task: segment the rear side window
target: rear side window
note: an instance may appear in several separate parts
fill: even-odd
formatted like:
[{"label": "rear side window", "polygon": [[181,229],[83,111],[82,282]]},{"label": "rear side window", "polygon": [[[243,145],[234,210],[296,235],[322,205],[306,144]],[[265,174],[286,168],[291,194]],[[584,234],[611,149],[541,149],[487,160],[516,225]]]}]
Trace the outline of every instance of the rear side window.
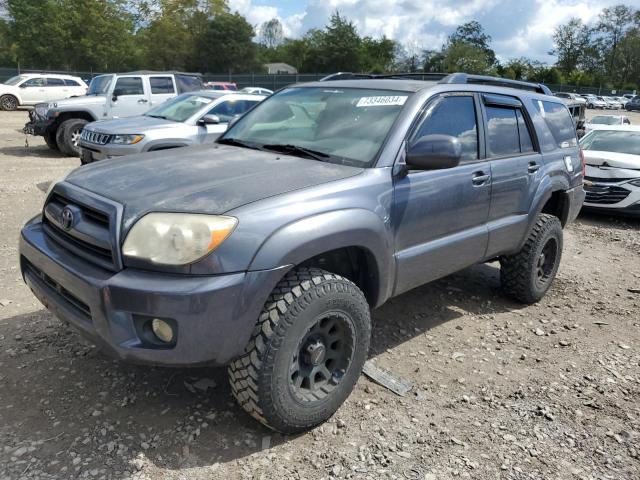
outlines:
[{"label": "rear side window", "polygon": [[150,77],[150,81],[151,91],[152,94],[170,94],[175,93],[172,77]]},{"label": "rear side window", "polygon": [[577,146],[577,139],[574,124],[566,106],[558,103],[548,101],[534,100],[533,104],[545,121],[556,143],[559,148],[569,148]]},{"label": "rear side window", "polygon": [[120,77],[117,81],[114,90],[115,93],[117,90],[119,95],[143,95],[144,93],[143,85],[141,77]]},{"label": "rear side window", "polygon": [[65,79],[64,81],[67,86],[77,87],[81,86],[77,81],[69,79]]},{"label": "rear side window", "polygon": [[183,93],[193,91],[202,90],[202,82],[201,78],[197,76],[185,75],[175,75],[176,82],[178,90],[178,93]]},{"label": "rear side window", "polygon": [[57,78],[47,78],[46,81],[48,87],[54,87],[65,86],[65,82],[63,79]]},{"label": "rear side window", "polygon": [[462,145],[462,151],[461,162],[471,162],[478,159],[478,138],[477,119],[473,96],[445,96],[437,99],[429,105],[424,120],[415,133],[413,138],[419,138],[426,135],[441,134],[457,137]]},{"label": "rear side window", "polygon": [[518,123],[518,127],[520,143],[520,149],[521,153],[531,153],[535,151],[531,137],[530,131],[521,110],[517,108],[516,112]]}]

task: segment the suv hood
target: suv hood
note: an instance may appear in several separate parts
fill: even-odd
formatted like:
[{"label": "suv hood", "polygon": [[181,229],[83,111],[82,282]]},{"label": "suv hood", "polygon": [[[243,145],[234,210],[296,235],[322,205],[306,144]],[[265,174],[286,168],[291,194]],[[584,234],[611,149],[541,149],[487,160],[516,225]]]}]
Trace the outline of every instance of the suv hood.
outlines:
[{"label": "suv hood", "polygon": [[88,126],[87,130],[108,134],[139,134],[146,131],[176,126],[181,124],[173,121],[141,115],[141,116],[99,121],[92,123]]},{"label": "suv hood", "polygon": [[183,212],[213,214],[222,214],[243,205],[269,197],[304,188],[354,176],[362,172],[362,168],[332,164],[288,155],[223,145],[205,145],[126,156],[119,159],[105,160],[76,169],[67,177],[65,181],[124,205],[123,226],[125,232],[140,217],[151,211]]},{"label": "suv hood", "polygon": [[84,95],[82,96],[69,98],[58,100],[50,103],[57,103],[57,109],[69,108],[73,108],[77,106],[96,105],[102,105],[106,104],[106,97],[101,95],[92,95],[88,96]]},{"label": "suv hood", "polygon": [[607,167],[627,169],[640,170],[640,155],[625,154],[621,153],[602,151],[584,150],[585,162],[588,165],[602,167]]}]

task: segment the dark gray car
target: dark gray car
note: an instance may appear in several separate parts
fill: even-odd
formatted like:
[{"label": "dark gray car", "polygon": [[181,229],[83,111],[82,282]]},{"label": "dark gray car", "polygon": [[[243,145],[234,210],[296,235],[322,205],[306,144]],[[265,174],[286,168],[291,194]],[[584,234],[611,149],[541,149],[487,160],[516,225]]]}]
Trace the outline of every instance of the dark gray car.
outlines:
[{"label": "dark gray car", "polygon": [[583,203],[583,165],[570,112],[562,101],[549,95],[545,86],[457,74],[436,83],[403,79],[344,80],[301,84],[277,92],[237,121],[214,145],[148,153],[80,168],[52,187],[46,198],[42,214],[28,222],[19,238],[22,275],[34,293],[51,311],[118,358],[158,365],[227,365],[233,394],[245,410],[267,426],[283,432],[301,432],[329,418],[351,392],[367,356],[371,329],[370,310],[403,292],[476,263],[499,259],[503,290],[518,302],[536,303],[550,287],[561,261],[563,227],[574,219]]}]

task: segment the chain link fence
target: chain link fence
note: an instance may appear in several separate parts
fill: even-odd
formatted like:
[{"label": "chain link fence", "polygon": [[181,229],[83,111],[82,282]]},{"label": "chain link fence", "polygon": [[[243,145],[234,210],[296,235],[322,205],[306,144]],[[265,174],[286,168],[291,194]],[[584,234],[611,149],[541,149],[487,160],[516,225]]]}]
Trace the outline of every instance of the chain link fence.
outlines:
[{"label": "chain link fence", "polygon": [[[257,74],[253,73],[243,74],[226,74],[204,73],[202,79],[206,82],[212,81],[217,82],[234,82],[240,89],[246,87],[261,87],[276,90],[295,83],[314,81],[324,77],[328,73],[306,74]],[[56,73],[77,76],[88,82],[94,77],[104,72],[84,71],[61,71],[30,69],[0,68],[0,83],[20,73]],[[612,95],[634,94],[637,92],[630,90],[614,90],[600,86],[596,87],[561,85],[547,85],[554,92],[568,92],[581,94]]]}]

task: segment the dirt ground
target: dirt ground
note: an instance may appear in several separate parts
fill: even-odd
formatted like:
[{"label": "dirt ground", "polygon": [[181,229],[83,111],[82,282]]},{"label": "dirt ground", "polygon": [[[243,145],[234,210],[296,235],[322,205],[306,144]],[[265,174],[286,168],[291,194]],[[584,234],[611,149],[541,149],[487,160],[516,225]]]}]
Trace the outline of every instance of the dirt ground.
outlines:
[{"label": "dirt ground", "polygon": [[[17,241],[21,225],[40,210],[44,195],[35,184],[56,179],[79,165],[79,161],[51,153],[40,139],[31,138],[27,149],[18,129],[26,122],[26,111],[0,113],[0,479],[94,478],[99,479],[323,479],[336,478],[437,480],[444,479],[599,479],[634,480],[640,478],[640,222],[586,214],[565,231],[565,250],[559,275],[550,293],[539,304],[526,307],[507,300],[500,294],[497,264],[480,265],[398,297],[373,313],[375,323],[370,358],[378,365],[412,381],[414,388],[406,397],[400,397],[362,376],[350,398],[329,422],[304,435],[286,438],[257,424],[235,405],[223,369],[165,369],[126,365],[107,358],[46,311],[23,284],[18,267]],[[640,123],[637,113],[631,122]]]}]

